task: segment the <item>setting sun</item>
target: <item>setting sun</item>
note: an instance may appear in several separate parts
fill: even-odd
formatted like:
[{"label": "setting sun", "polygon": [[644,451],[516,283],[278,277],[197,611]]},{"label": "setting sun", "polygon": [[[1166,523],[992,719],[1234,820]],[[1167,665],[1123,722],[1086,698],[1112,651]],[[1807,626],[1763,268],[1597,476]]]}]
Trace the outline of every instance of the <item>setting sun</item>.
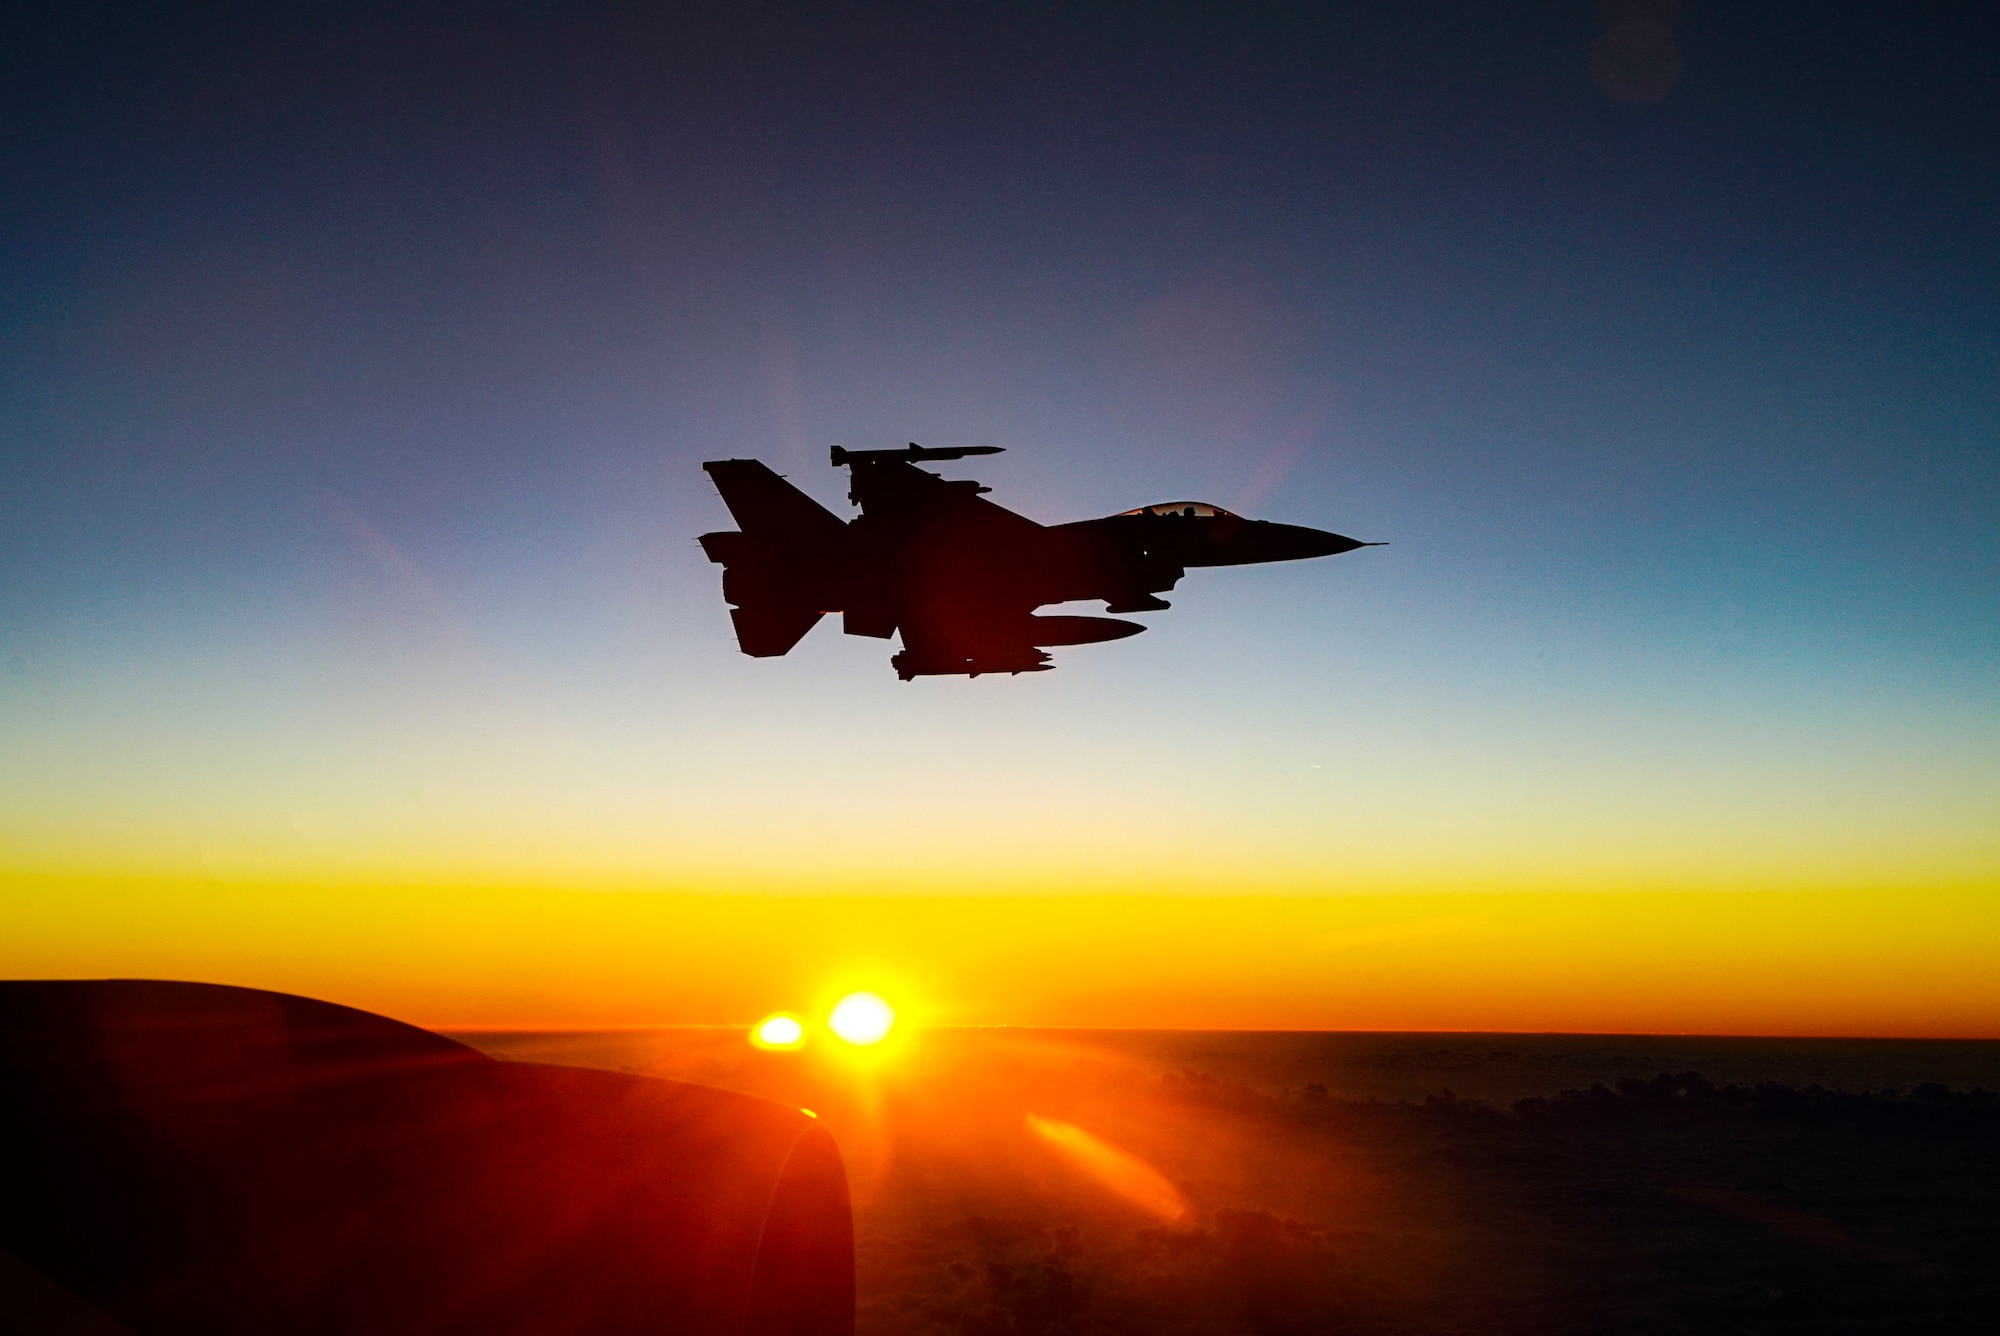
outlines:
[{"label": "setting sun", "polygon": [[857,992],[842,998],[833,1008],[828,1019],[829,1028],[840,1038],[855,1046],[868,1046],[878,1043],[887,1036],[895,1022],[895,1012],[880,996],[869,992]]},{"label": "setting sun", "polygon": [[761,1047],[772,1049],[787,1049],[799,1047],[804,1042],[805,1034],[804,1026],[797,1018],[787,1014],[779,1013],[765,1018],[752,1030],[752,1041]]}]

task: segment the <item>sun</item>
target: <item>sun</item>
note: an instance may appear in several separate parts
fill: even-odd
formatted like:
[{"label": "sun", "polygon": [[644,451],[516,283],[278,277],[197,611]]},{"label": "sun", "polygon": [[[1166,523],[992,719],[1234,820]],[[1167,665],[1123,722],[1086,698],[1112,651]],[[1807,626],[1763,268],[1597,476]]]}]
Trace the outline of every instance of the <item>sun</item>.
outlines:
[{"label": "sun", "polygon": [[854,1046],[869,1046],[882,1042],[895,1024],[895,1012],[886,1001],[876,994],[866,991],[849,994],[836,1003],[828,1017],[828,1026],[836,1036]]},{"label": "sun", "polygon": [[801,1047],[805,1038],[805,1027],[797,1017],[784,1013],[776,1013],[759,1022],[751,1031],[751,1041],[758,1046],[769,1049],[791,1049]]}]

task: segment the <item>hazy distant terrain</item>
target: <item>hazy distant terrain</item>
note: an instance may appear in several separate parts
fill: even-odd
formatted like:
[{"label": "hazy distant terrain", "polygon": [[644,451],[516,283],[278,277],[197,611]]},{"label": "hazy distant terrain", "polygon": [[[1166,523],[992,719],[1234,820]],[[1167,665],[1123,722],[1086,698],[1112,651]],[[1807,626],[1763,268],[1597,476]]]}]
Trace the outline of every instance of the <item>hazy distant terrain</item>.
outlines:
[{"label": "hazy distant terrain", "polygon": [[1563,1036],[1283,1034],[950,1030],[913,1035],[871,1067],[830,1052],[758,1053],[734,1030],[686,1029],[618,1033],[466,1035],[501,1056],[622,1068],[749,1089],[815,1109],[841,1141],[855,1186],[862,1333],[1416,1332],[1981,1330],[2000,1302],[2000,1097],[1974,1092],[2000,1090],[2000,1043]]}]

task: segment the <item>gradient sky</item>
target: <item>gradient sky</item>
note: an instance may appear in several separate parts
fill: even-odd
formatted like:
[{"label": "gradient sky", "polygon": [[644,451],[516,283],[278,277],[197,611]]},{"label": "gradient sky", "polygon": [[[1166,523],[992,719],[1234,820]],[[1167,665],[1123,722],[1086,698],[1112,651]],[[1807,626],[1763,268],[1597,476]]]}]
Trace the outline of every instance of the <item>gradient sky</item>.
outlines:
[{"label": "gradient sky", "polygon": [[[290,988],[441,1024],[739,1020],[865,981],[934,1020],[1048,1023],[2000,1034],[2000,236],[2000,22],[1991,6],[1710,4],[1680,6],[980,5],[61,7],[7,34],[0,78],[0,974],[154,974]],[[1004,445],[1009,453],[943,468],[1045,522],[1190,497],[1392,544],[1313,564],[1192,573],[1142,638],[1060,651],[1053,674],[898,683],[883,644],[820,627],[785,660],[742,658],[696,533],[730,525],[698,462],[762,457],[844,515],[826,448],[909,442]]]}]

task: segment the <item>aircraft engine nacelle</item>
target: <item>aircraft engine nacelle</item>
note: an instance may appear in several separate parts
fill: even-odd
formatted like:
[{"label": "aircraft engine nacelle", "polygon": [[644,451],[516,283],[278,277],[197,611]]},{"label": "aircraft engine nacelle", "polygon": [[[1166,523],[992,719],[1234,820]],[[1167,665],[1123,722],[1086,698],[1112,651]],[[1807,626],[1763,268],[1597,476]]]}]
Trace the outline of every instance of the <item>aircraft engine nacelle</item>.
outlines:
[{"label": "aircraft engine nacelle", "polygon": [[698,541],[712,562],[722,565],[724,601],[737,606],[771,602],[828,604],[830,591],[823,589],[828,564],[823,557],[791,551],[778,544],[763,542],[739,531],[702,534]]},{"label": "aircraft engine nacelle", "polygon": [[29,1331],[163,1333],[351,1333],[370,1336],[621,1336],[673,1331],[691,1336],[852,1336],[853,1242],[844,1168],[828,1132],[799,1110],[743,1094],[619,1073],[494,1060],[441,1036],[360,1011],[277,993],[187,983],[104,980],[0,983],[0,1323]]}]

